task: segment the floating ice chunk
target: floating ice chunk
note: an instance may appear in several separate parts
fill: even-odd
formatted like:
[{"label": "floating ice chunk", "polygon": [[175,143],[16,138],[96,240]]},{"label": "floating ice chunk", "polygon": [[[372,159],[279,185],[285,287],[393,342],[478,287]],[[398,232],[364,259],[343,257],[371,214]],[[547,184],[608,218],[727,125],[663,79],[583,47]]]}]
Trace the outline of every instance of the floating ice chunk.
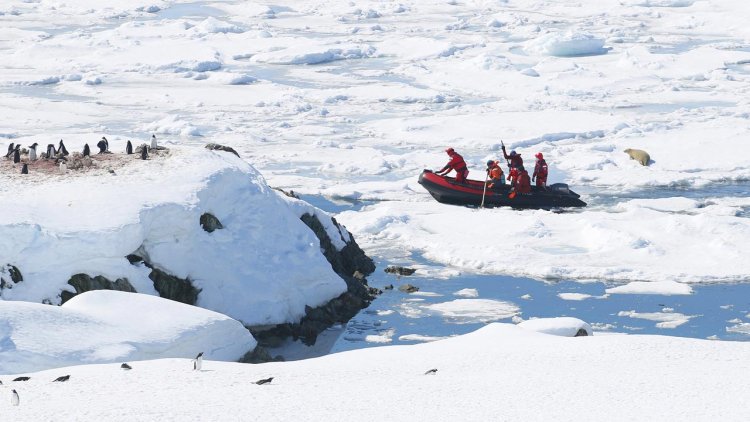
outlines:
[{"label": "floating ice chunk", "polygon": [[468,298],[475,298],[479,296],[477,289],[469,288],[465,288],[467,289],[462,289],[453,293],[456,296]]},{"label": "floating ice chunk", "polygon": [[608,50],[604,48],[604,40],[588,33],[570,31],[565,33],[558,32],[545,34],[538,37],[527,42],[524,49],[527,53],[563,57],[569,57],[606,54]]},{"label": "floating ice chunk", "polygon": [[426,305],[422,306],[427,310],[442,314],[449,322],[460,324],[483,322],[484,323],[510,318],[517,314],[521,310],[514,304],[509,302],[485,299],[459,299],[448,302]]},{"label": "floating ice chunk", "polygon": [[648,313],[639,313],[635,311],[620,311],[617,316],[620,316],[648,320],[657,322],[656,327],[659,328],[672,329],[684,324],[694,317],[694,316],[685,315],[680,313],[672,312]]},{"label": "floating ice chunk", "polygon": [[541,76],[539,74],[535,69],[531,68],[527,68],[520,71],[520,73],[524,75],[533,77],[537,77]]},{"label": "floating ice chunk", "polygon": [[408,334],[397,337],[401,341],[406,341],[427,342],[431,342],[448,338],[450,337],[445,337],[431,336],[416,334]]},{"label": "floating ice chunk", "polygon": [[687,7],[692,6],[695,0],[626,0],[623,4],[632,6],[653,7]]},{"label": "floating ice chunk", "polygon": [[691,287],[687,284],[671,281],[660,281],[658,282],[632,282],[624,285],[606,289],[606,293],[611,294],[645,294],[668,295],[689,295],[693,292]]},{"label": "floating ice chunk", "polygon": [[245,29],[236,25],[221,21],[213,17],[209,17],[203,21],[199,24],[195,26],[195,30],[199,32],[206,33],[241,33],[245,32]]},{"label": "floating ice chunk", "polygon": [[558,296],[559,297],[564,300],[575,301],[581,301],[592,297],[592,295],[585,294],[579,293],[559,293]]}]

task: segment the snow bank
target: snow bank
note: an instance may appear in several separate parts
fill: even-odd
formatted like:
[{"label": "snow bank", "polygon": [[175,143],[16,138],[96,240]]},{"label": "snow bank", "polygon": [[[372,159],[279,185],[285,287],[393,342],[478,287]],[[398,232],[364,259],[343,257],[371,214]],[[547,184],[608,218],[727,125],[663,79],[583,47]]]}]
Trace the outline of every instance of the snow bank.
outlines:
[{"label": "snow bank", "polygon": [[287,65],[300,65],[305,64],[309,65],[320,64],[340,60],[369,58],[373,56],[376,52],[375,48],[369,45],[338,45],[334,47],[325,45],[304,45],[306,46],[291,47],[278,51],[266,53],[261,53],[254,56],[253,60],[258,63],[263,63]]},{"label": "snow bank", "polygon": [[[11,187],[22,175],[2,175],[8,181],[0,191],[4,220],[0,228],[0,258],[20,268],[24,281],[1,291],[2,299],[60,303],[60,290],[72,288],[66,284],[73,274],[103,275],[111,280],[126,278],[138,292],[156,294],[148,275],[150,270],[142,265],[131,265],[125,257],[135,252],[159,270],[191,282],[200,292],[197,305],[226,314],[248,325],[263,325],[297,321],[304,315],[306,306],[316,307],[343,293],[347,288],[320,251],[319,241],[279,193],[269,188],[254,168],[232,154],[191,147],[171,146],[170,155],[144,161],[131,158],[112,175],[104,169],[81,174],[53,175],[29,174],[24,180],[28,187],[21,193]],[[200,227],[199,220],[205,212],[218,217],[224,228],[209,234]]]},{"label": "snow bank", "polygon": [[[643,420],[740,421],[750,419],[750,411],[743,400],[750,392],[745,374],[750,371],[747,342],[721,342],[665,336],[608,335],[572,338],[543,334],[509,324],[491,324],[471,334],[418,345],[364,349],[300,361],[254,365],[205,361],[201,372],[192,371],[190,360],[172,359],[137,362],[131,371],[121,371],[118,364],[81,366],[28,374],[32,378],[25,383],[2,380],[20,393],[20,406],[9,407],[6,387],[3,403],[3,417],[20,422],[54,419],[84,421],[129,421],[140,418],[156,420],[298,420],[302,409],[307,420],[365,420],[453,421],[466,420],[560,421]],[[344,397],[374,397],[390,405],[375,406],[368,400],[340,400]],[[67,383],[49,382],[62,374],[72,375]],[[255,381],[273,376],[271,385],[255,385]],[[424,375],[429,369],[436,369],[435,375]],[[585,398],[585,406],[574,405]]]},{"label": "snow bank", "polygon": [[558,317],[556,318],[540,318],[532,319],[519,323],[518,326],[525,329],[542,333],[559,336],[572,337],[576,336],[582,329],[589,336],[593,335],[592,327],[587,323],[577,318],[565,317]]},{"label": "snow bank", "polygon": [[165,358],[192,358],[200,352],[209,360],[236,361],[255,347],[256,341],[241,323],[219,313],[148,295],[111,291],[90,291],[75,297],[61,307],[14,301],[0,301],[0,374],[12,374],[80,364],[103,363]]}]

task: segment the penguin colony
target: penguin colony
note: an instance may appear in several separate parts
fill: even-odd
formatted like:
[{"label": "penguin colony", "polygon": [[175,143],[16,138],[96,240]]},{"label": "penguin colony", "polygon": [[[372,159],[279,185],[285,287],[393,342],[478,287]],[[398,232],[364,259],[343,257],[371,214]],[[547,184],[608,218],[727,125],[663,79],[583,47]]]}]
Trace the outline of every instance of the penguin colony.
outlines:
[{"label": "penguin colony", "polygon": [[[90,166],[92,162],[91,148],[88,143],[85,144],[81,153],[70,154],[62,139],[56,144],[48,144],[45,151],[40,154],[37,149],[39,144],[35,142],[26,148],[19,143],[10,143],[5,154],[5,159],[13,163],[13,167],[22,174],[28,174],[44,168],[56,167],[59,173],[65,174],[70,170]],[[152,135],[149,143],[143,143],[134,151],[133,145],[129,139],[125,146],[125,154],[130,155],[136,153],[141,160],[149,160],[149,154],[156,150],[166,150],[166,148],[158,145],[156,136]],[[96,155],[111,154],[108,139],[103,136],[96,145],[99,150]]]}]

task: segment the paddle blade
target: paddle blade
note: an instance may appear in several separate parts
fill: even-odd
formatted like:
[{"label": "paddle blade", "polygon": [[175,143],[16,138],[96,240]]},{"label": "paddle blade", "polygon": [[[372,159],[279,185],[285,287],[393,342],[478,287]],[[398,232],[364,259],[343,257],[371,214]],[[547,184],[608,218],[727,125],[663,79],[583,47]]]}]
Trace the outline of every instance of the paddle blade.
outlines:
[{"label": "paddle blade", "polygon": [[508,195],[509,200],[510,199],[514,199],[516,196],[516,192],[514,191],[512,192]]}]

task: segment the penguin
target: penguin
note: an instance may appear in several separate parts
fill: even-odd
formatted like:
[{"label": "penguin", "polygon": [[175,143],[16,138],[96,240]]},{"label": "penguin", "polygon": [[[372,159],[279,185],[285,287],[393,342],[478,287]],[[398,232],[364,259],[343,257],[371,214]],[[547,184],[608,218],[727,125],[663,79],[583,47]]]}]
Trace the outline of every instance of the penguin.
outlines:
[{"label": "penguin", "polygon": [[7,152],[5,156],[7,158],[9,158],[12,154],[15,148],[15,144],[13,143],[11,143],[8,148]]},{"label": "penguin", "polygon": [[148,148],[146,144],[142,145],[141,154],[141,159],[143,160],[147,160],[148,158],[148,152],[147,150]]},{"label": "penguin", "polygon": [[55,148],[54,145],[55,144],[48,144],[46,152],[46,159],[50,159],[56,156],[57,153]]},{"label": "penguin", "polygon": [[268,377],[270,378],[262,379],[260,380],[255,382],[255,384],[260,385],[271,383],[274,378],[275,377]]},{"label": "penguin", "polygon": [[28,164],[26,163],[24,163],[22,167],[21,174],[28,174]]},{"label": "penguin", "polygon": [[64,173],[63,174],[67,172],[67,165],[65,161],[61,161],[59,164],[59,169],[60,173]]},{"label": "penguin", "polygon": [[438,369],[434,368],[425,372],[425,375],[435,375],[437,373]]},{"label": "penguin", "polygon": [[122,363],[120,367],[122,369],[128,371],[126,370],[131,370],[132,368],[129,364],[125,363]]},{"label": "penguin", "polygon": [[126,150],[126,154],[133,154],[133,149],[132,144],[130,140],[127,141]]},{"label": "penguin", "polygon": [[11,404],[14,406],[18,406],[20,402],[20,399],[18,394],[16,390],[14,389],[13,388],[11,395]]},{"label": "penguin", "polygon": [[156,138],[154,134],[152,134],[151,143],[151,148],[153,149],[157,149],[157,142]]},{"label": "penguin", "polygon": [[64,375],[66,376],[61,376],[55,379],[53,382],[65,382],[69,380],[70,379],[70,375]]},{"label": "penguin", "polygon": [[14,151],[13,156],[13,163],[15,164],[20,163],[20,144],[19,144]]},{"label": "penguin", "polygon": [[97,148],[98,146],[99,150],[98,154],[102,154],[106,152],[107,146],[107,145],[103,138],[102,141],[101,139],[97,144]]},{"label": "penguin", "polygon": [[83,151],[83,156],[90,156],[90,148],[87,143],[86,145],[85,143]]},{"label": "penguin", "polygon": [[14,381],[27,381],[31,378],[27,376],[20,376],[22,377],[18,377],[14,379],[12,380]]},{"label": "penguin", "polygon": [[36,161],[37,159],[36,148],[38,145],[38,143],[33,143],[33,144],[29,146],[29,160],[32,161]]},{"label": "penguin", "polygon": [[65,146],[64,145],[62,138],[59,143],[58,150],[58,152],[60,152],[65,156],[69,155],[69,154]]},{"label": "penguin", "polygon": [[105,151],[109,152],[109,147],[108,140],[103,135],[102,140],[104,141],[105,145]]},{"label": "penguin", "polygon": [[203,352],[200,352],[193,361],[193,370],[195,370],[200,371],[202,366],[203,354]]}]

